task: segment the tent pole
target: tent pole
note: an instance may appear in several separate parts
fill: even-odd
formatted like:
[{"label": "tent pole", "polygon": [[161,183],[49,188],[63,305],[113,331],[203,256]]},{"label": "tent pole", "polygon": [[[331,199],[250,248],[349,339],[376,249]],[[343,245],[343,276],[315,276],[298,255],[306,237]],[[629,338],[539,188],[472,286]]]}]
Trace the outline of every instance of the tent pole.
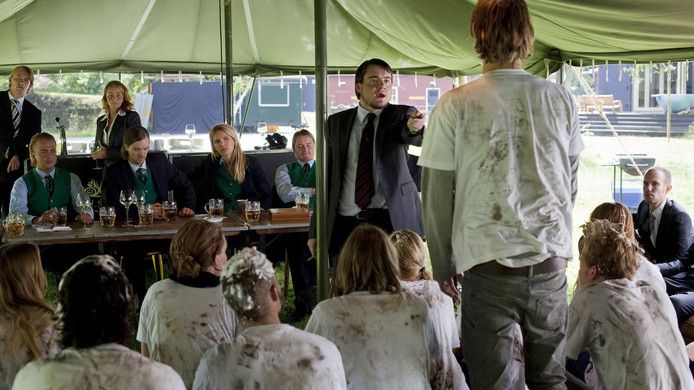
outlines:
[{"label": "tent pole", "polygon": [[225,41],[225,64],[226,86],[226,101],[224,115],[225,113],[225,123],[233,127],[234,123],[234,119],[232,114],[233,100],[233,84],[232,61],[232,17],[231,0],[224,0],[225,20],[225,35],[224,33]]},{"label": "tent pole", "polygon": [[317,297],[319,301],[328,298],[329,288],[328,269],[329,265],[328,252],[329,243],[325,242],[325,217],[327,213],[323,212],[327,206],[324,194],[327,189],[327,184],[325,180],[327,171],[324,156],[326,148],[324,133],[325,124],[327,119],[327,49],[326,26],[327,4],[326,0],[314,0],[314,20],[315,58],[316,98],[316,121],[317,151],[316,160],[319,164],[318,166],[316,188],[316,229],[318,242],[317,249]]}]

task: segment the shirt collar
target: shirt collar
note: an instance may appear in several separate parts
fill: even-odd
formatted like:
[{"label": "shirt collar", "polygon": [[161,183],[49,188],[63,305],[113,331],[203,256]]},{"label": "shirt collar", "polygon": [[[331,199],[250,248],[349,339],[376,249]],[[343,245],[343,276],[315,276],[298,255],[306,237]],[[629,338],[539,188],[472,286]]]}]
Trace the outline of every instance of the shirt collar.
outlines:
[{"label": "shirt collar", "polygon": [[657,218],[661,216],[664,209],[664,207],[667,201],[667,199],[666,197],[657,208],[652,211],[651,210],[651,214],[655,216]]},{"label": "shirt collar", "polygon": [[[364,108],[359,104],[357,107],[357,118],[359,122],[363,124],[366,118],[366,117],[369,113],[369,111]],[[383,110],[384,109],[377,109],[373,111],[372,111],[376,116],[378,118]]]},{"label": "shirt collar", "polygon": [[54,178],[55,176],[55,167],[49,172],[44,172],[42,171],[38,168],[35,169],[37,173],[41,178],[42,179],[44,179],[45,176],[49,175]]},{"label": "shirt collar", "polygon": [[302,167],[307,163],[308,163],[310,167],[312,167],[315,161],[314,159],[308,161],[308,162],[304,162],[300,160],[297,159],[297,161]]},{"label": "shirt collar", "polygon": [[134,174],[140,168],[148,169],[147,168],[146,161],[147,160],[143,161],[142,165],[138,166],[138,165],[131,163],[128,159],[128,164],[129,164]]},{"label": "shirt collar", "polygon": [[9,90],[8,91],[8,95],[10,100],[16,100],[20,106],[22,106],[24,101],[25,97],[17,98],[13,97],[13,96]]}]

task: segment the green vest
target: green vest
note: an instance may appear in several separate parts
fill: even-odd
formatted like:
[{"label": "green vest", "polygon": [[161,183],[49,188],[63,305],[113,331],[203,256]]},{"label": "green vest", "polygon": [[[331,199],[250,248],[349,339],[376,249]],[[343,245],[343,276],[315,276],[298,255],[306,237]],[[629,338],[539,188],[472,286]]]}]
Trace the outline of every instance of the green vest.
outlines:
[{"label": "green vest", "polygon": [[221,163],[218,169],[215,180],[217,193],[219,193],[224,200],[224,212],[235,211],[238,197],[241,192],[241,186],[229,173],[225,165]]},{"label": "green vest", "polygon": [[[291,184],[296,187],[309,188],[316,188],[316,163],[313,164],[308,172],[304,172],[303,167],[304,163],[297,162],[287,163],[288,173],[291,180]],[[311,195],[309,206],[312,210],[314,208],[315,200],[315,195]]]},{"label": "green vest", "polygon": [[147,177],[146,184],[142,183],[134,172],[132,172],[133,176],[134,190],[145,190],[145,198],[147,204],[153,204],[157,203],[158,193],[154,185],[154,182],[151,173],[150,169],[146,169]]},{"label": "green vest", "polygon": [[70,198],[71,186],[70,172],[56,167],[54,178],[54,191],[51,197],[46,188],[45,183],[41,176],[37,173],[35,168],[26,173],[22,177],[27,187],[27,202],[29,215],[41,215],[47,210],[54,207],[66,207]]}]

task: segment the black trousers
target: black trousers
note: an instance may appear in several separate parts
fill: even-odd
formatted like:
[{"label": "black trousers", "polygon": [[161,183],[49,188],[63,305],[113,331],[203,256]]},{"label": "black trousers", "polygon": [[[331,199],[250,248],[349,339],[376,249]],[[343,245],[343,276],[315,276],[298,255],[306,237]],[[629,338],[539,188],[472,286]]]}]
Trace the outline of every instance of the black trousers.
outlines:
[{"label": "black trousers", "polygon": [[24,174],[23,161],[20,161],[20,165],[19,169],[8,173],[7,169],[10,159],[2,157],[2,162],[0,162],[0,194],[2,211],[3,215],[7,215],[8,213],[10,198],[10,193],[15,181]]},{"label": "black trousers", "polygon": [[366,223],[380,227],[388,234],[392,233],[393,229],[388,209],[368,209],[368,218],[362,218],[358,216],[345,216],[337,214],[333,226],[333,230],[331,238],[331,242],[329,248],[329,254],[331,261],[331,266],[337,264],[335,260],[338,256],[344,244],[349,236],[356,227],[362,224]]}]

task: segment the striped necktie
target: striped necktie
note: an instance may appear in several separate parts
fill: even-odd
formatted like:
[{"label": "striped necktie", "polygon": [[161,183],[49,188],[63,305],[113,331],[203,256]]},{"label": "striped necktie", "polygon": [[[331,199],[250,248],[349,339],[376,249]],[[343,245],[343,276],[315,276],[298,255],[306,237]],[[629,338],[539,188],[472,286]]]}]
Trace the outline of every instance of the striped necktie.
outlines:
[{"label": "striped necktie", "polygon": [[136,174],[138,178],[142,183],[146,185],[147,179],[147,170],[144,168],[138,168],[136,172]]},{"label": "striped necktie", "polygon": [[17,100],[15,99],[11,99],[11,105],[12,121],[14,126],[15,132],[15,133],[19,130],[19,126],[21,119],[20,113],[17,105],[19,104]]},{"label": "striped necktie", "polygon": [[373,140],[375,131],[374,124],[374,120],[376,116],[373,112],[367,115],[367,122],[363,129],[359,148],[357,168],[355,183],[355,202],[358,207],[362,209],[366,209],[371,200],[375,192],[375,188],[373,178],[373,151],[374,145]]},{"label": "striped necktie", "polygon": [[45,185],[47,190],[50,196],[52,196],[54,191],[54,179],[52,176],[48,175],[46,175],[45,177],[44,175]]}]

